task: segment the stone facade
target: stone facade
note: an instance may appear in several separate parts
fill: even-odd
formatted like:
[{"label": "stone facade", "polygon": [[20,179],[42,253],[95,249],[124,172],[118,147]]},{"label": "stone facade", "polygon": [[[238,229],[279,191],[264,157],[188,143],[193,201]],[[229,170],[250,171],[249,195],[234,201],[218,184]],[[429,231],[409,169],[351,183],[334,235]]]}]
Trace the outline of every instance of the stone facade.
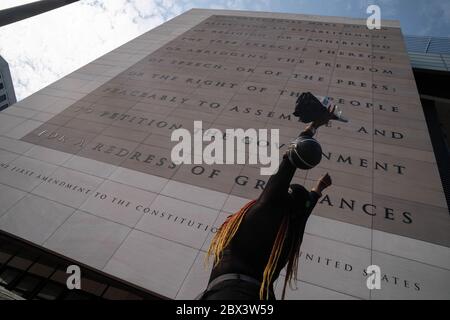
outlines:
[{"label": "stone facade", "polygon": [[[297,172],[294,181],[310,187],[324,172],[329,172],[333,180],[308,222],[300,259],[298,289],[287,293],[288,299],[381,299],[402,298],[409,299],[450,298],[450,218],[416,86],[398,22],[384,20],[382,30],[367,30],[364,20],[301,15],[193,9],[131,41],[0,113],[0,229],[169,298],[191,299],[204,289],[210,271],[203,266],[204,253],[216,229],[228,215],[259,194],[267,180],[255,165],[175,165],[170,161],[171,133],[176,128],[192,129],[194,120],[202,120],[204,128],[267,128],[280,130],[280,156],[286,149],[286,144],[301,131],[302,125],[291,115],[297,95],[305,91],[332,98],[350,120],[348,124],[335,123],[319,130],[318,138],[323,148],[323,160],[314,170]],[[382,273],[381,290],[367,290],[365,270],[371,264],[379,265]]]}]

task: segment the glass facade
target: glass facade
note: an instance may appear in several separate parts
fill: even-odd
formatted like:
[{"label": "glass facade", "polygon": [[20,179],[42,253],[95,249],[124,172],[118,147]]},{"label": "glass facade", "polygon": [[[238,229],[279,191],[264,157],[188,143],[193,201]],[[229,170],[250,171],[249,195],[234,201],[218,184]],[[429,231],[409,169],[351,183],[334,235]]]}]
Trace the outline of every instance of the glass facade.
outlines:
[{"label": "glass facade", "polygon": [[450,38],[427,37],[417,36],[404,36],[406,46],[413,68],[427,69],[443,71],[450,71]]}]

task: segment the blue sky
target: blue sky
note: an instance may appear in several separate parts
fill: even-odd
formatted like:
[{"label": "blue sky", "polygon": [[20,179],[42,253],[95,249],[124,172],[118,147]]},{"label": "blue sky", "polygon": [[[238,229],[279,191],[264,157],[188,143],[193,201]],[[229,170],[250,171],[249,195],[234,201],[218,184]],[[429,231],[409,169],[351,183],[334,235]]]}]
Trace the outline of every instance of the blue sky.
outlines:
[{"label": "blue sky", "polygon": [[[450,37],[450,0],[274,0],[83,0],[77,3],[16,23],[0,28],[0,54],[9,62],[18,101],[22,99],[137,36],[157,26],[167,20],[191,8],[235,9],[339,16],[367,18],[366,9],[369,4],[376,4],[381,7],[381,19],[396,19],[400,20],[404,34]],[[0,0],[0,9],[31,2],[36,0]]]},{"label": "blue sky", "polygon": [[216,2],[217,4],[221,2],[243,9],[249,9],[253,7],[257,7],[264,11],[284,12],[310,14],[338,16],[361,18],[367,18],[366,9],[370,4],[375,4],[381,7],[382,18],[400,20],[404,34],[413,35],[429,35],[446,37],[450,37],[450,0],[378,0],[373,1],[363,0],[279,0],[261,1],[257,0],[251,1],[221,1],[197,0],[189,2],[195,6],[200,7],[207,7]]}]

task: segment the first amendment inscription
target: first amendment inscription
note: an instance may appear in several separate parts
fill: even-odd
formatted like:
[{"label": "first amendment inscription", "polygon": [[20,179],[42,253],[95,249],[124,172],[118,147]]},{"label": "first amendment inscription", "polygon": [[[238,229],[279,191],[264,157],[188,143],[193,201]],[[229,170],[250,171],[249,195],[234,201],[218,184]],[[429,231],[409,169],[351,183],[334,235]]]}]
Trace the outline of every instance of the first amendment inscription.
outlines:
[{"label": "first amendment inscription", "polygon": [[[204,129],[251,128],[279,129],[280,139],[278,147],[282,156],[289,141],[298,135],[303,125],[292,114],[295,100],[304,91],[332,98],[350,120],[347,126],[335,122],[319,131],[318,138],[323,148],[322,163],[312,170],[296,172],[295,181],[309,186],[326,171],[333,177],[333,185],[320,200],[315,215],[450,247],[450,219],[419,98],[399,27],[371,31],[360,25],[293,20],[214,15],[177,37],[87,95],[22,138],[23,141],[157,176],[249,199],[257,197],[265,185],[267,177],[259,175],[259,167],[250,165],[176,165],[171,161],[170,150],[174,143],[170,141],[171,131],[181,128],[192,130],[194,120],[202,120]],[[195,221],[203,224],[199,228],[209,232],[212,228],[207,222]],[[88,187],[77,186],[81,193]],[[9,170],[27,170],[9,166]]]}]

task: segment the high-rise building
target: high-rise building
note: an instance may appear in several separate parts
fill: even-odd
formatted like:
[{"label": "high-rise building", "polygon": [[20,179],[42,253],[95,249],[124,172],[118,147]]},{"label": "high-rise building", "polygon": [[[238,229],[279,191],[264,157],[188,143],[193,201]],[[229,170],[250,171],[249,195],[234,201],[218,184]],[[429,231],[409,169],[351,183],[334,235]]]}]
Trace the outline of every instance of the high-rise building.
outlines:
[{"label": "high-rise building", "polygon": [[450,81],[450,38],[418,36],[405,36],[405,41],[413,70],[415,79],[420,96],[422,105],[436,156],[438,168],[441,174],[441,178],[448,203],[450,203],[450,94],[447,89],[447,85]]},{"label": "high-rise building", "polygon": [[16,98],[13,84],[8,64],[0,55],[0,111],[15,103],[16,102]]},{"label": "high-rise building", "polygon": [[[328,172],[333,180],[309,218],[299,260],[297,290],[288,290],[287,299],[450,299],[450,219],[441,172],[442,155],[432,138],[434,129],[424,110],[398,21],[383,20],[381,30],[369,30],[364,19],[239,11],[193,9],[132,40],[0,113],[0,217],[0,283],[9,290],[26,298],[115,297],[108,290],[130,297],[147,298],[192,299],[206,288],[210,268],[204,266],[205,251],[217,229],[228,216],[259,195],[268,179],[255,164],[175,164],[171,159],[171,132],[181,127],[192,133],[196,119],[221,141],[223,130],[236,128],[279,129],[280,138],[276,148],[282,157],[288,143],[304,128],[292,114],[296,98],[304,91],[331,98],[350,120],[348,124],[334,123],[319,130],[318,137],[323,149],[322,163],[310,171],[297,171],[293,181],[310,188],[321,175]],[[81,291],[69,291],[65,286],[67,265],[82,266]],[[368,290],[366,269],[371,265],[379,266],[380,289]],[[283,275],[274,289],[279,297]]]}]

